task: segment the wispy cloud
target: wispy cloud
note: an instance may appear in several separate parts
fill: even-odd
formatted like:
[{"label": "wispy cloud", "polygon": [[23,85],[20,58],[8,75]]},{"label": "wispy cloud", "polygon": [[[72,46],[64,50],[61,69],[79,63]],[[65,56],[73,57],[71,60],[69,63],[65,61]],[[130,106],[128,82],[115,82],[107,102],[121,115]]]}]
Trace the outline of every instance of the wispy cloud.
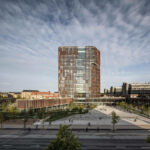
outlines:
[{"label": "wispy cloud", "polygon": [[149,69],[150,63],[150,22],[150,5],[149,0],[139,1],[141,0],[125,0],[121,1],[117,0],[100,1],[80,0],[67,1],[63,0],[27,1],[11,1],[8,0],[0,2],[0,82],[9,82],[12,86],[0,85],[0,90],[21,90],[25,88],[44,90],[50,90],[54,91],[57,90],[57,50],[58,46],[69,45],[80,45],[78,46],[92,45],[96,46],[101,52],[101,60],[102,88],[111,86],[112,85],[121,85],[123,81],[132,82],[137,82],[135,81],[143,82],[150,79],[150,73]]}]

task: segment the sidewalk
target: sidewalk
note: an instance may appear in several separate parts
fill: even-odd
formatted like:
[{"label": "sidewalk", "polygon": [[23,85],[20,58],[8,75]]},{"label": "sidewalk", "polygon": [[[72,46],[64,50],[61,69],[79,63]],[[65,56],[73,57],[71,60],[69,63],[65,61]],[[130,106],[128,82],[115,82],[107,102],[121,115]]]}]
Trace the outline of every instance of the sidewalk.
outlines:
[{"label": "sidewalk", "polygon": [[[147,135],[150,135],[150,133],[145,131],[139,132],[134,131],[134,132],[127,131],[127,132],[118,131],[116,132],[110,132],[112,131],[106,132],[89,132],[81,131],[83,132],[73,131],[74,135],[78,137],[80,139],[146,139]],[[29,130],[31,131],[25,130],[11,130],[9,133],[8,130],[2,130],[4,131],[0,131],[0,138],[28,138],[26,139],[35,138],[43,138],[52,139],[56,138],[57,131],[47,130]]]},{"label": "sidewalk", "polygon": [[[87,129],[92,130],[110,130],[112,129],[112,125],[89,125],[91,126],[85,125],[71,125],[70,123],[70,128],[72,129],[79,130],[83,130]],[[127,130],[150,130],[150,125],[142,125],[138,126],[132,125],[116,125],[116,129],[120,130],[124,130],[122,129]],[[35,125],[37,124],[33,125],[26,125],[26,128],[37,129],[35,128],[40,129],[55,129],[55,130],[59,129],[59,125],[48,125],[48,123],[45,123],[43,127],[43,124],[38,124],[38,126]],[[12,128],[17,129],[17,128],[19,129],[23,129],[24,127],[24,125],[23,124],[15,125],[17,124],[13,125],[14,124],[10,125],[7,124],[6,126],[4,123],[3,128],[4,129],[14,129]]]}]

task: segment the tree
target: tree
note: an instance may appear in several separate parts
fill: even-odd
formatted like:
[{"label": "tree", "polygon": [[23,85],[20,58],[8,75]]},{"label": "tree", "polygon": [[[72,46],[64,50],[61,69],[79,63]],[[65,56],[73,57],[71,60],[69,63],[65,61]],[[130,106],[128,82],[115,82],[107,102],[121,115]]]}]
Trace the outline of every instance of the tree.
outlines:
[{"label": "tree", "polygon": [[119,106],[119,102],[116,102],[116,106]]},{"label": "tree", "polygon": [[142,114],[145,113],[146,109],[145,105],[142,105],[141,108],[141,112]]},{"label": "tree", "polygon": [[82,114],[83,110],[83,108],[81,107],[79,107],[79,113]]},{"label": "tree", "polygon": [[146,141],[148,143],[150,143],[150,136],[147,136]]},{"label": "tree", "polygon": [[18,94],[17,99],[21,99],[21,95],[19,95]]},{"label": "tree", "polygon": [[115,131],[115,124],[117,124],[120,118],[113,110],[112,115],[112,119],[113,131]]},{"label": "tree", "polygon": [[43,127],[44,129],[44,125],[46,114],[46,109],[44,107],[42,110],[42,119]]},{"label": "tree", "polygon": [[8,112],[9,111],[8,107],[8,103],[2,103],[1,108],[2,111],[4,112]]},{"label": "tree", "polygon": [[81,148],[81,144],[80,144],[78,139],[76,138],[75,137],[72,132],[72,130],[68,129],[70,127],[67,125],[63,125],[65,126],[60,125],[60,127],[58,131],[57,138],[55,140],[51,141],[51,142],[45,150],[80,150]]},{"label": "tree", "polygon": [[130,103],[128,107],[130,112],[134,111],[133,110],[133,105],[131,104]]},{"label": "tree", "polygon": [[24,130],[26,128],[26,124],[28,120],[29,117],[27,112],[26,111],[25,109],[24,111],[24,120],[23,118],[24,124]]},{"label": "tree", "polygon": [[120,101],[120,106],[122,109],[126,109],[126,103],[122,101],[121,103]]},{"label": "tree", "polygon": [[16,106],[12,105],[10,105],[9,104],[8,111],[11,115],[11,118],[14,119],[16,118],[16,115],[18,111]]},{"label": "tree", "polygon": [[150,116],[150,105],[147,110],[148,115]]},{"label": "tree", "polygon": [[2,129],[2,124],[5,119],[3,112],[0,112],[0,119],[1,127]]},{"label": "tree", "polygon": [[74,110],[78,110],[78,108],[76,104],[72,102],[69,104],[69,109],[70,111]]},{"label": "tree", "polygon": [[31,116],[35,115],[34,114],[34,110],[33,109],[29,109],[28,114]]},{"label": "tree", "polygon": [[43,109],[39,109],[37,113],[38,118],[41,119],[45,118],[46,110],[45,108],[41,108]]}]

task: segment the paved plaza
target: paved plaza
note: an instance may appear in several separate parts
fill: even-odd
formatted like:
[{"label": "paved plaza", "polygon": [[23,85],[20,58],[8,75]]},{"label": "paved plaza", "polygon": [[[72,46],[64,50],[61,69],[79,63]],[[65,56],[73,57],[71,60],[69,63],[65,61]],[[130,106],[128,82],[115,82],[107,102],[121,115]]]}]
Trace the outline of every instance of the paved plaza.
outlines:
[{"label": "paved plaza", "polygon": [[66,124],[69,125],[69,124],[74,125],[88,125],[93,126],[97,125],[106,126],[113,124],[110,122],[112,121],[111,116],[112,111],[115,111],[117,115],[121,116],[120,117],[120,121],[119,119],[118,125],[127,126],[145,127],[149,127],[150,125],[150,119],[140,116],[136,114],[127,112],[122,110],[120,110],[116,108],[108,106],[104,106],[100,105],[101,106],[98,106],[94,109],[89,111],[87,114],[79,114],[71,116],[52,122],[52,125]]},{"label": "paved plaza", "polygon": [[[37,122],[33,122],[33,120],[29,120],[26,126],[28,128],[37,128],[38,125],[38,128],[53,129],[58,129],[60,124],[65,125],[71,125],[71,128],[76,129],[84,129],[88,127],[88,129],[98,129],[96,128],[103,129],[111,129],[112,127],[112,125],[111,120],[112,122],[111,115],[112,111],[115,111],[118,116],[119,114],[120,118],[120,119],[117,125],[116,126],[117,129],[150,129],[150,119],[143,117],[133,113],[125,112],[127,111],[120,110],[114,107],[100,105],[95,108],[89,111],[88,113],[84,114],[80,114],[74,115],[57,120],[50,123],[48,122],[44,122],[41,120]],[[4,122],[3,124],[3,128],[23,128],[23,120],[18,121]]]}]

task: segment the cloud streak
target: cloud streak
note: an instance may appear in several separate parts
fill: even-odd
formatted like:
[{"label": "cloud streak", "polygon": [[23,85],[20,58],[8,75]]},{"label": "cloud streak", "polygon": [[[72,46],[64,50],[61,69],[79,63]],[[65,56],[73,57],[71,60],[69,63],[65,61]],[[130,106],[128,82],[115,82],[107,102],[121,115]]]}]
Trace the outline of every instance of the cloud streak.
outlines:
[{"label": "cloud streak", "polygon": [[143,82],[150,79],[149,71],[150,59],[150,23],[150,3],[146,0],[141,1],[139,0],[126,0],[120,1],[116,0],[106,1],[75,0],[71,1],[60,0],[28,1],[11,1],[7,0],[0,3],[0,66],[1,70],[0,75],[0,83],[10,83],[11,86],[4,84],[0,84],[0,91],[21,90],[26,88],[29,89],[49,90],[53,91],[57,90],[57,52],[58,46],[69,45],[79,45],[77,46],[94,45],[101,51],[101,60],[102,88],[111,86],[112,85],[121,85],[123,81],[132,82]]}]

